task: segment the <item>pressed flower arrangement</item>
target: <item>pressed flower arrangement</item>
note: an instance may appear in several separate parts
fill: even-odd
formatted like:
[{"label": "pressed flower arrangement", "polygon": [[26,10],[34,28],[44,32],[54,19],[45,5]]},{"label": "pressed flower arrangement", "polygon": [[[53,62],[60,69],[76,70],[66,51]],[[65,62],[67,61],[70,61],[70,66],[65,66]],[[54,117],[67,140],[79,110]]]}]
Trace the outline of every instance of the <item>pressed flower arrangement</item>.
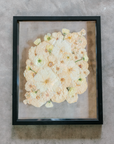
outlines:
[{"label": "pressed flower arrangement", "polygon": [[25,85],[25,90],[27,91],[25,95],[26,99],[24,100],[24,104],[30,104],[36,107],[40,107],[45,104],[46,107],[53,107],[53,102],[60,103],[66,100],[68,103],[72,103],[77,102],[78,98],[78,95],[83,93],[85,92],[87,88],[87,84],[86,77],[87,77],[89,73],[88,66],[88,58],[86,48],[87,42],[85,37],[86,33],[86,32],[83,28],[80,32],[76,32],[70,33],[70,30],[66,29],[62,29],[62,33],[60,32],[55,32],[51,34],[49,32],[48,34],[44,36],[44,41],[41,42],[41,39],[39,38],[34,41],[35,47],[31,47],[29,50],[29,59],[27,59],[26,64],[26,69],[24,72],[24,77],[25,77],[27,81]]}]

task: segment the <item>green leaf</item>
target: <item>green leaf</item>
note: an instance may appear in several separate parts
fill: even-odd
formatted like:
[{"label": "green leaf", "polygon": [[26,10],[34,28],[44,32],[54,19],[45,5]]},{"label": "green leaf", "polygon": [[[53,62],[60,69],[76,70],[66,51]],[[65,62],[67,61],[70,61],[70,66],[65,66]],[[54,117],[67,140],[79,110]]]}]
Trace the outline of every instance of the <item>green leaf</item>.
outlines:
[{"label": "green leaf", "polygon": [[75,63],[82,60],[84,58],[80,59],[76,61],[75,62]]},{"label": "green leaf", "polygon": [[37,74],[34,70],[30,69],[32,71]]}]

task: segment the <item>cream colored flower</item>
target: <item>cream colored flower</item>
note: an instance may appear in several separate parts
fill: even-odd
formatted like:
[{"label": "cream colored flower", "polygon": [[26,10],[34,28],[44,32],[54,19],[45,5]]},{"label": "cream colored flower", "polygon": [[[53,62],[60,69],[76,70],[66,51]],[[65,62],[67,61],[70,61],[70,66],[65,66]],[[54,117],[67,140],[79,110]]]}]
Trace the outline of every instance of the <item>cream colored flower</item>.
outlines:
[{"label": "cream colored flower", "polygon": [[52,70],[48,67],[44,67],[46,68],[40,70],[36,75],[34,78],[35,82],[36,80],[37,89],[40,89],[41,92],[44,92],[48,90],[49,88],[49,90],[52,89],[52,88],[57,81],[56,79],[57,79],[56,73],[55,75]]},{"label": "cream colored flower", "polygon": [[56,41],[56,40],[57,39],[53,38],[48,42],[52,45],[55,45]]},{"label": "cream colored flower", "polygon": [[30,79],[30,80],[26,82],[25,86],[25,90],[28,91],[36,91],[37,90],[36,85],[34,79]]},{"label": "cream colored flower", "polygon": [[89,59],[87,55],[86,54],[83,56],[83,60],[87,62]]},{"label": "cream colored flower", "polygon": [[27,68],[29,71],[30,69],[30,68],[37,73],[39,69],[37,66],[35,66],[33,62],[29,59],[28,58],[26,62]]},{"label": "cream colored flower", "polygon": [[59,64],[55,64],[52,69],[54,73],[58,74],[62,72],[62,69],[60,65]]},{"label": "cream colored flower", "polygon": [[78,54],[74,54],[73,56],[73,60],[76,61],[80,60],[81,58],[82,57]]},{"label": "cream colored flower", "polygon": [[63,60],[64,58],[65,62],[69,62],[69,61],[73,60],[73,55],[70,53],[65,52],[63,55]]},{"label": "cream colored flower", "polygon": [[85,92],[87,88],[87,82],[86,81],[84,82],[80,85],[76,85],[77,89],[77,94],[81,94]]},{"label": "cream colored flower", "polygon": [[51,54],[51,55],[48,56],[47,61],[47,66],[51,68],[56,64],[57,60],[55,56]]},{"label": "cream colored flower", "polygon": [[33,60],[35,56],[36,45],[35,47],[31,47],[29,50],[29,58],[32,62]]},{"label": "cream colored flower", "polygon": [[77,91],[76,87],[69,87],[68,89],[68,93],[70,97],[74,96],[77,92]]},{"label": "cream colored flower", "polygon": [[69,73],[63,72],[58,75],[60,80],[63,87],[69,87],[69,86],[71,83],[71,79],[70,75],[67,74]]},{"label": "cream colored flower", "polygon": [[73,44],[75,42],[75,38],[73,37],[72,33],[68,33],[70,34],[65,35],[65,40],[69,41],[68,42]]},{"label": "cream colored flower", "polygon": [[[28,71],[32,71],[34,73],[33,75],[34,77],[37,72],[32,69],[28,64],[26,67],[27,72]],[[25,75],[24,74],[24,76],[25,76]]]},{"label": "cream colored flower", "polygon": [[27,99],[30,98],[30,92],[26,92],[25,95],[25,96]]},{"label": "cream colored flower", "polygon": [[78,33],[77,32],[73,32],[72,35],[73,39],[77,40],[78,38]]},{"label": "cream colored flower", "polygon": [[78,94],[76,92],[73,96],[72,94],[72,97],[68,95],[66,99],[67,102],[71,104],[72,103],[73,103],[77,102],[78,98]]},{"label": "cream colored flower", "polygon": [[75,42],[77,38],[77,34],[72,33],[68,33],[70,34],[65,35],[65,40],[66,40],[71,43],[71,45],[75,44]]},{"label": "cream colored flower", "polygon": [[61,32],[54,32],[53,34],[52,32],[52,37],[56,39],[57,40],[62,39],[63,41],[63,36]]},{"label": "cream colored flower", "polygon": [[44,66],[46,63],[46,59],[41,55],[37,55],[39,56],[35,56],[34,59],[34,63],[38,68],[39,66],[39,68]]},{"label": "cream colored flower", "polygon": [[40,92],[40,96],[46,101],[48,101],[53,97],[53,93],[54,94],[52,89],[51,88],[49,89],[48,90],[44,92]]},{"label": "cream colored flower", "polygon": [[74,49],[70,48],[72,49],[72,53],[73,55],[77,55],[78,54],[79,56],[78,52],[79,54],[79,49],[75,48]]},{"label": "cream colored flower", "polygon": [[67,65],[67,70],[68,76],[69,74],[72,80],[76,80],[78,77],[80,72],[79,68],[75,63],[74,61],[70,61]]},{"label": "cream colored flower", "polygon": [[49,41],[53,38],[52,37],[50,33],[46,33],[48,34],[44,36],[44,41]]},{"label": "cream colored flower", "polygon": [[32,92],[31,91],[30,95],[32,98],[36,98],[37,94],[38,93]]},{"label": "cream colored flower", "polygon": [[90,71],[87,69],[84,70],[83,71],[82,69],[81,74],[85,76],[83,77],[87,77],[89,75]]},{"label": "cream colored flower", "polygon": [[35,73],[30,70],[25,70],[24,72],[24,76],[26,79],[28,81],[33,79],[35,75]]},{"label": "cream colored flower", "polygon": [[53,103],[50,101],[49,101],[44,105],[48,108],[49,108],[53,107]]},{"label": "cream colored flower", "polygon": [[54,65],[52,69],[54,72],[54,73],[59,74],[64,73],[67,69],[66,65],[63,63],[65,62],[61,60],[59,61]]},{"label": "cream colored flower", "polygon": [[49,43],[45,41],[43,41],[43,42],[39,44],[36,48],[36,52],[35,50],[36,55],[34,56],[39,55],[41,55],[46,58],[48,58],[46,57],[50,55],[49,54],[46,48],[47,46],[48,44],[49,46]]},{"label": "cream colored flower", "polygon": [[76,46],[78,49],[83,48],[85,48],[87,44],[87,42],[84,36],[81,36],[79,35],[77,40],[74,42],[76,42]]},{"label": "cream colored flower", "polygon": [[80,85],[86,81],[85,77],[82,75],[80,75],[76,83],[78,85]]},{"label": "cream colored flower", "polygon": [[61,103],[61,102],[65,101],[67,94],[67,90],[66,89],[62,87],[58,87],[56,90],[56,91],[53,97],[52,96],[52,101],[57,103]]},{"label": "cream colored flower", "polygon": [[76,63],[77,66],[82,70],[88,69],[88,63],[82,59],[83,60],[81,60],[77,62]]},{"label": "cream colored flower", "polygon": [[62,42],[60,38],[59,40],[57,40],[52,51],[52,54],[59,59],[60,58],[62,57],[65,52],[70,53],[71,53],[71,45],[68,41],[64,40],[64,42],[62,39]]},{"label": "cream colored flower", "polygon": [[62,52],[72,53],[71,50],[71,44],[66,40],[64,40],[61,44],[60,48],[62,48],[60,49],[64,51]]},{"label": "cream colored flower", "polygon": [[[26,104],[30,104],[36,107],[40,107],[46,103],[47,102],[43,99],[41,98],[43,97],[36,96],[36,98],[29,97],[31,98],[26,99],[23,101],[25,105]],[[38,97],[40,98],[37,98]]]},{"label": "cream colored flower", "polygon": [[78,52],[81,57],[83,57],[87,55],[86,49],[79,49],[79,52]]},{"label": "cream colored flower", "polygon": [[41,39],[39,38],[35,40],[34,43],[36,45],[40,44],[41,43]]},{"label": "cream colored flower", "polygon": [[86,35],[86,33],[85,29],[83,29],[78,33],[81,35]]},{"label": "cream colored flower", "polygon": [[[58,42],[57,42],[54,47],[52,51],[52,53],[55,57],[59,59],[63,57],[63,51],[60,47],[59,44],[57,47]],[[59,40],[58,39],[58,41],[59,41]]]},{"label": "cream colored flower", "polygon": [[49,53],[51,53],[53,49],[53,45],[47,45],[46,48]]},{"label": "cream colored flower", "polygon": [[28,99],[24,99],[26,100],[23,100],[23,103],[26,104],[24,105],[29,104],[29,100]]},{"label": "cream colored flower", "polygon": [[70,31],[69,29],[64,29],[66,28],[62,29],[62,33],[65,35],[71,32]]},{"label": "cream colored flower", "polygon": [[73,51],[77,49],[77,44],[75,42],[71,44],[71,50]]},{"label": "cream colored flower", "polygon": [[68,93],[66,99],[68,103],[72,103],[77,102],[78,98],[76,85],[75,87],[70,86],[72,87],[67,87],[67,91]]}]

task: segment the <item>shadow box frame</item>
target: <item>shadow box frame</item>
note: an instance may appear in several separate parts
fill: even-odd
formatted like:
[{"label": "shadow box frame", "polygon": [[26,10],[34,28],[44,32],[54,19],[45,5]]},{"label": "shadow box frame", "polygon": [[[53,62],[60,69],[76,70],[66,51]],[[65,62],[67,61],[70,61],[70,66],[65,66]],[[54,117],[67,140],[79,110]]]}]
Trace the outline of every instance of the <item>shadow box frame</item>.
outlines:
[{"label": "shadow box frame", "polygon": [[[102,72],[101,53],[101,29],[100,16],[14,16],[13,19],[13,76],[12,83],[13,81],[12,92],[13,92],[12,97],[12,125],[88,125],[103,124],[103,112],[102,93]],[[88,118],[86,119],[64,119],[18,119],[18,99],[17,80],[17,61],[18,63],[17,56],[17,51],[19,43],[19,22],[22,21],[66,21],[64,22],[71,21],[95,21],[96,23],[96,34],[97,32],[96,41],[96,48],[97,54],[96,52],[97,70],[97,77],[96,75],[97,83],[97,119]]]}]

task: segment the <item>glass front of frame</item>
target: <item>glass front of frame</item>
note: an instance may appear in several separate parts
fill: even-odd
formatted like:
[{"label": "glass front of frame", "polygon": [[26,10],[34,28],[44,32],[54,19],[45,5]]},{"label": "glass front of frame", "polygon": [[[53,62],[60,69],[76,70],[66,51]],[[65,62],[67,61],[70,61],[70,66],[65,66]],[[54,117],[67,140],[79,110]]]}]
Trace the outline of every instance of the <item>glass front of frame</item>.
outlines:
[{"label": "glass front of frame", "polygon": [[[96,119],[98,118],[97,113],[97,84],[96,77],[97,73],[97,69],[96,52],[97,54],[96,47],[96,22],[94,21],[20,21],[19,24],[19,45],[17,54],[18,56],[18,70],[17,74],[18,100],[18,119]],[[48,33],[59,32],[64,28],[65,28],[69,29],[71,33],[74,32],[78,32],[85,28],[86,32],[86,33],[85,37],[87,41],[86,49],[89,59],[88,63],[89,65],[89,69],[90,73],[87,78],[87,83],[88,87],[86,91],[82,94],[78,94],[78,101],[74,103],[70,104],[66,101],[59,103],[53,103],[54,106],[51,108],[47,108],[46,109],[45,104],[39,108],[28,104],[26,105],[22,102],[25,98],[25,86],[26,80],[23,74],[25,69],[26,69],[26,61],[28,58],[28,52],[31,47],[31,46],[35,46],[34,42],[37,38],[41,38],[41,41],[44,41],[44,36]]]}]

